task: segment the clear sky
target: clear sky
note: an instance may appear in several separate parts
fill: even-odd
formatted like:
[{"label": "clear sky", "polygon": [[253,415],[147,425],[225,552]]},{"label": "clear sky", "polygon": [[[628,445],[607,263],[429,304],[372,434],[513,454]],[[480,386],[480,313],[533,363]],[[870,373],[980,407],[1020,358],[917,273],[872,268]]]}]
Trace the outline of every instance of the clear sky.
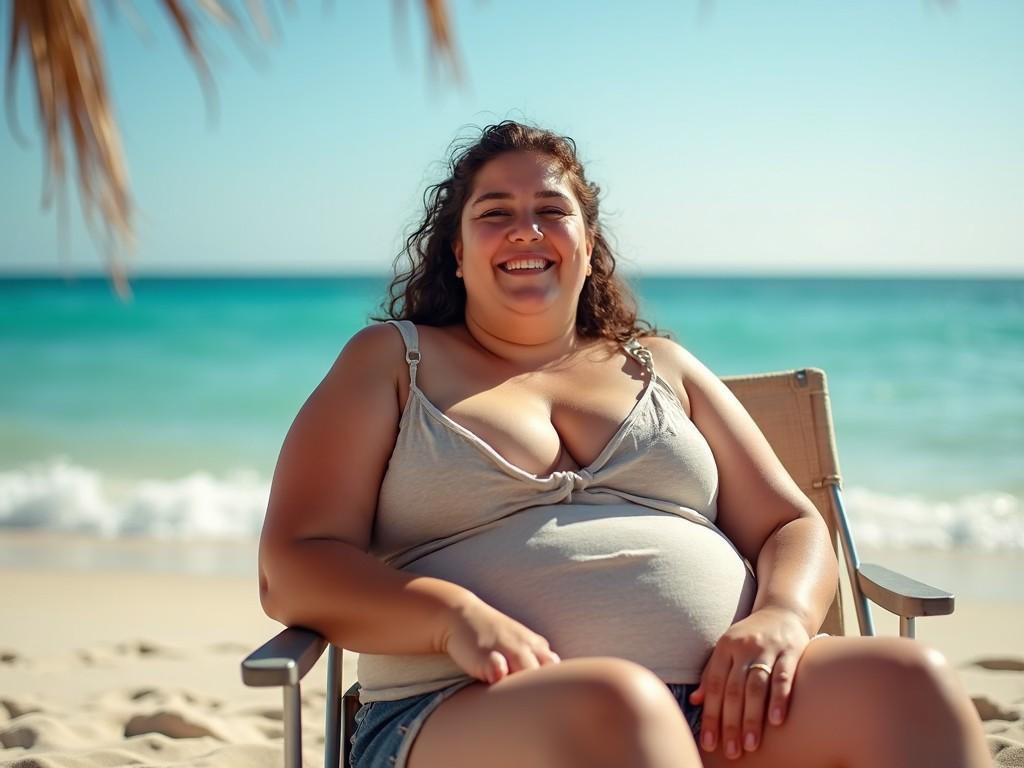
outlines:
[{"label": "clear sky", "polygon": [[[407,2],[404,26],[391,1],[371,0],[298,1],[295,11],[273,2],[283,36],[253,64],[225,33],[209,27],[219,115],[211,121],[196,77],[165,18],[146,0],[136,3],[152,34],[148,45],[104,2],[96,10],[137,208],[138,245],[135,272],[386,271],[421,209],[422,188],[438,176],[449,143],[469,126],[522,117],[576,138],[590,175],[605,190],[604,211],[627,269],[644,273],[1024,274],[1024,3],[1014,0],[959,2],[949,10],[926,0],[651,1],[638,3],[534,0],[449,3],[467,82],[462,89],[432,74],[419,2]],[[18,77],[18,117],[32,144],[26,149],[0,128],[0,272],[60,270],[56,216],[40,210],[43,160],[25,61]],[[71,269],[93,272],[102,264],[71,193]]]}]

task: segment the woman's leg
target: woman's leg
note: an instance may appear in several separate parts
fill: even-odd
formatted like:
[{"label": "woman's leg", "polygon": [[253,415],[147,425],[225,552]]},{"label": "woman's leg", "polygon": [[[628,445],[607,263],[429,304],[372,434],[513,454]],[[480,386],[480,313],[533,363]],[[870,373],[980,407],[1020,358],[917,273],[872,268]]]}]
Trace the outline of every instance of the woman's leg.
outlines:
[{"label": "woman's leg", "polygon": [[410,752],[407,768],[523,768],[699,768],[701,763],[693,737],[668,686],[647,669],[630,661],[609,657],[565,659],[561,663],[517,672],[492,685],[475,683],[455,693],[426,718]]},{"label": "woman's leg", "polygon": [[[979,768],[992,765],[981,722],[959,678],[940,653],[915,640],[893,637],[835,637],[817,639],[806,648],[795,673],[787,720],[780,726],[765,724],[761,744],[753,752],[742,752],[736,760],[727,758],[722,748],[723,738],[713,752],[700,751],[705,767],[741,766],[748,768],[881,768],[919,765],[934,768]],[[742,742],[742,732],[723,734]]]}]

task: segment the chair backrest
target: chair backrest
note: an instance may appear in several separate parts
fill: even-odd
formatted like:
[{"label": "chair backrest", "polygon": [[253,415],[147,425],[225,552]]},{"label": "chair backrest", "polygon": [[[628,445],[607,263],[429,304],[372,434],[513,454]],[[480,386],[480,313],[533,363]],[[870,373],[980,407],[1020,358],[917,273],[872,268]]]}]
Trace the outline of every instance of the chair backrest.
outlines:
[{"label": "chair backrest", "polygon": [[[840,512],[836,506],[830,486],[841,484],[839,467],[825,373],[821,369],[809,368],[794,371],[723,377],[723,381],[740,401],[763,433],[782,463],[799,487],[811,500],[827,524],[833,546],[839,556],[839,536],[837,530]],[[840,567],[840,583],[820,631],[835,635],[844,635],[844,591],[850,591],[851,583],[845,568]]]}]

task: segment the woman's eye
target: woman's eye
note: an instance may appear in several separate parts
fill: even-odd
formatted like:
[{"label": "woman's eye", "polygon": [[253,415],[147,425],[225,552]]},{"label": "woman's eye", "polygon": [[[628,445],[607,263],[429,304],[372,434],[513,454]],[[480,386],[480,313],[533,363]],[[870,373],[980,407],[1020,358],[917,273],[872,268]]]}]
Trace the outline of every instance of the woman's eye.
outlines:
[{"label": "woman's eye", "polygon": [[[501,209],[492,209],[494,210],[487,211],[480,215],[480,218],[484,218],[510,215],[508,211]],[[547,208],[537,212],[543,215],[555,215],[562,216],[571,215],[567,212],[556,208]]]}]

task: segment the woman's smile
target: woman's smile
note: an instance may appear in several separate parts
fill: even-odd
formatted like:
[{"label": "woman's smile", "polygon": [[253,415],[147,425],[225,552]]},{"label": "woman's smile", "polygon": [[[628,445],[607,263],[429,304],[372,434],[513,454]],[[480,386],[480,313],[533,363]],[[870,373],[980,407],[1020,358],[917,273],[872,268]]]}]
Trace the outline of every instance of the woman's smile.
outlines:
[{"label": "woman's smile", "polygon": [[554,261],[544,256],[530,255],[523,255],[510,258],[499,264],[498,269],[507,274],[519,277],[524,276],[540,274],[547,271],[554,266]]}]

